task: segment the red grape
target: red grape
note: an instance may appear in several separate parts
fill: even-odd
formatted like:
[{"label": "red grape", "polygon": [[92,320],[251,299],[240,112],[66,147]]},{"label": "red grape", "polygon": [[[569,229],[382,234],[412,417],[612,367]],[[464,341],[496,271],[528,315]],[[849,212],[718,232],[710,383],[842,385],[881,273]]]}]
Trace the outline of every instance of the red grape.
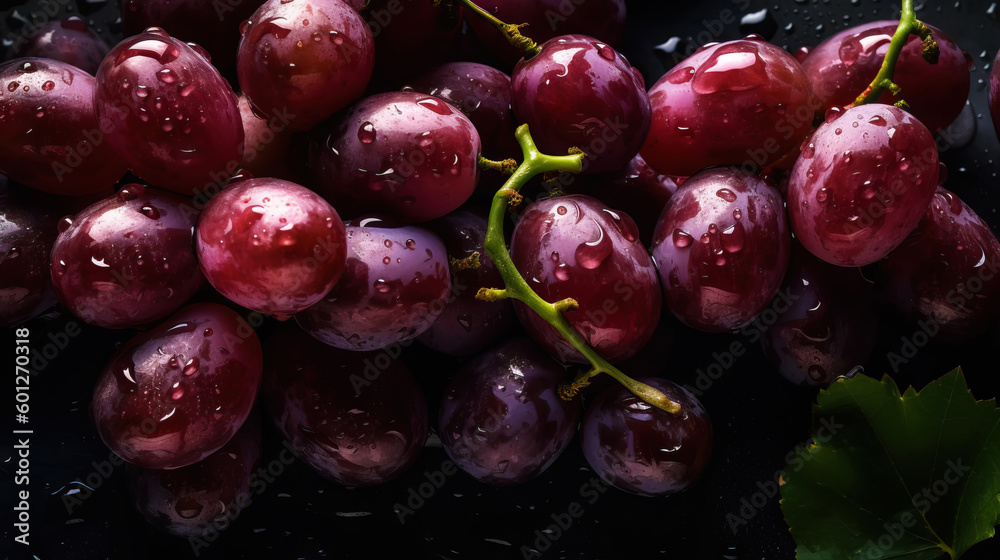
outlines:
[{"label": "red grape", "polygon": [[374,47],[371,33],[364,21],[351,7],[339,0],[267,0],[242,27],[238,55],[238,70],[240,86],[257,114],[267,118],[281,116],[289,121],[291,129],[307,130],[360,97],[367,86],[372,73]]},{"label": "red grape", "polygon": [[[607,208],[598,200],[581,194],[537,201],[527,208],[518,220],[511,243],[511,257],[517,269],[539,296],[550,303],[570,297],[579,302],[579,309],[564,312],[566,319],[603,358],[609,361],[618,361],[633,355],[649,340],[659,320],[662,302],[654,265],[640,241],[634,223],[628,215]],[[515,309],[526,330],[545,350],[562,361],[587,362],[550,324],[521,302],[515,302]]]},{"label": "red grape", "polygon": [[95,79],[74,66],[59,61],[37,58],[23,58],[0,64],[0,171],[17,181],[40,191],[62,195],[82,195],[96,193],[113,186],[126,170],[99,127],[94,111]]},{"label": "red grape", "polygon": [[811,253],[828,262],[843,266],[858,266],[873,263],[886,255],[912,231],[926,210],[937,184],[939,166],[937,149],[933,137],[921,122],[901,109],[889,105],[867,104],[839,112],[831,110],[828,120],[816,130],[794,166],[789,179],[787,205],[792,228],[796,236]]},{"label": "red grape", "polygon": [[308,143],[304,133],[298,133],[289,129],[288,122],[278,117],[263,119],[253,113],[245,96],[241,93],[238,97],[238,104],[245,137],[245,146],[241,167],[256,177],[268,177],[282,179],[302,184],[307,175],[306,154]]},{"label": "red grape", "polygon": [[109,143],[134,173],[151,184],[183,194],[192,194],[210,184],[226,177],[240,164],[244,138],[236,97],[228,83],[197,50],[157,28],[151,28],[144,33],[128,38],[113,48],[98,70],[94,103],[98,119]]},{"label": "red grape", "polygon": [[37,57],[57,60],[76,67],[91,75],[96,73],[101,62],[109,50],[109,46],[79,16],[71,16],[61,20],[52,21],[40,26],[21,41],[14,45],[11,58],[30,57]]},{"label": "red grape", "polygon": [[988,95],[989,108],[994,126],[995,132],[1000,139],[1000,67],[1000,50],[994,59],[992,69],[989,76]]},{"label": "red grape", "polygon": [[578,400],[564,401],[558,395],[557,388],[566,371],[527,339],[520,338],[503,343],[475,358],[453,377],[442,402],[439,421],[439,432],[444,449],[460,468],[480,481],[499,486],[507,486],[522,483],[546,470],[566,448],[575,433],[580,407]]},{"label": "red grape", "polygon": [[717,165],[741,165],[749,169],[770,165],[796,147],[811,129],[814,112],[818,107],[809,80],[798,61],[784,50],[763,40],[749,38],[705,46],[666,73],[648,92],[652,108],[652,126],[641,153],[649,164],[662,173],[680,177],[689,176],[706,167]]},{"label": "red grape", "polygon": [[36,316],[56,303],[56,295],[52,286],[49,270],[49,253],[57,233],[55,225],[58,218],[47,211],[48,201],[39,201],[38,197],[26,196],[27,192],[0,192],[0,326],[14,326]]},{"label": "red grape", "polygon": [[199,219],[196,237],[196,248],[202,270],[213,287],[229,299],[249,309],[274,315],[293,315],[319,301],[335,284],[343,271],[346,257],[345,229],[336,211],[316,193],[294,183],[277,179],[261,178],[236,182],[210,200]]},{"label": "red grape", "polygon": [[585,35],[563,35],[541,44],[541,52],[530,59],[519,61],[512,74],[513,102],[515,116],[528,125],[535,141],[542,152],[552,154],[564,154],[574,146],[586,153],[584,171],[590,173],[613,171],[622,167],[639,151],[650,127],[650,104],[641,74],[620,54],[608,45]]},{"label": "red grape", "polygon": [[168,469],[183,467],[204,459],[229,441],[249,415],[261,380],[262,364],[261,346],[256,334],[244,319],[228,308],[214,304],[194,304],[186,307],[157,327],[139,335],[124,344],[102,371],[97,382],[91,407],[99,434],[109,448],[128,462],[145,468]]},{"label": "red grape", "polygon": [[604,481],[624,491],[643,496],[666,496],[687,488],[697,479],[707,464],[712,452],[713,432],[707,412],[692,394],[670,381],[658,378],[639,378],[644,382],[658,389],[682,407],[681,412],[675,415],[656,408],[640,399],[621,386],[609,387],[587,408],[581,427],[581,442],[584,454],[590,465]]},{"label": "red grape", "polygon": [[90,206],[71,218],[65,218],[59,225],[60,233],[51,250],[51,279],[61,301],[74,314],[90,324],[111,328],[128,328],[140,326],[165,318],[179,309],[204,283],[193,248],[193,230],[199,216],[182,196],[131,183],[114,195]]},{"label": "red grape", "polygon": [[462,205],[474,191],[478,175],[477,158],[480,151],[480,138],[472,122],[456,108],[438,98],[414,92],[391,92],[365,98],[341,116],[311,156],[311,162],[322,192],[345,217],[352,218],[364,213],[377,212],[408,222],[421,222],[440,217]]},{"label": "red grape", "polygon": [[781,197],[778,191],[755,176],[735,167],[705,170],[689,178],[669,200],[657,225],[651,251],[658,269],[666,306],[683,322],[696,329],[713,332],[737,329],[751,322],[774,297],[787,268],[790,239]]},{"label": "red grape", "polygon": [[427,330],[445,309],[451,286],[451,279],[445,247],[440,239],[428,230],[414,226],[398,226],[380,218],[366,217],[346,224],[348,257],[344,272],[339,282],[323,299],[296,316],[296,320],[305,331],[326,344],[349,350],[373,350],[412,339]]},{"label": "red grape", "polygon": [[278,428],[299,456],[320,474],[339,483],[352,486],[369,486],[383,483],[402,473],[415,460],[428,435],[428,410],[420,389],[403,363],[387,353],[349,352],[327,346],[314,340],[293,325],[287,323],[267,343],[267,365],[262,395]]}]

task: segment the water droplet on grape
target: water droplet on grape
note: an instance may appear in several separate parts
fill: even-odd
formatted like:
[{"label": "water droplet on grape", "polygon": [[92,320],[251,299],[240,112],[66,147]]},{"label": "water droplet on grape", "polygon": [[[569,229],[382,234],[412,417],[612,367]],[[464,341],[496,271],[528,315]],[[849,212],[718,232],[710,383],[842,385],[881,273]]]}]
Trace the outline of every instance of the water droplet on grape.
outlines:
[{"label": "water droplet on grape", "polygon": [[802,150],[801,157],[808,159],[814,157],[815,153],[815,144],[811,142]]},{"label": "water droplet on grape", "polygon": [[823,367],[816,365],[812,365],[808,367],[807,373],[810,379],[817,382],[823,381],[826,377],[826,373]]},{"label": "water droplet on grape", "polygon": [[743,249],[745,238],[745,232],[743,224],[737,221],[737,223],[723,230],[720,236],[721,243],[724,249],[731,253],[737,253]]},{"label": "water droplet on grape", "polygon": [[177,80],[176,75],[172,70],[168,68],[164,68],[156,73],[158,79],[162,82],[168,84],[172,84]]},{"label": "water droplet on grape", "polygon": [[374,286],[378,292],[382,293],[386,293],[391,289],[389,285],[384,279],[379,279],[375,282]]},{"label": "water droplet on grape", "polygon": [[53,81],[49,80],[49,81],[44,82],[41,88],[44,91],[51,91],[54,87],[55,85]]},{"label": "water droplet on grape", "polygon": [[449,106],[439,99],[433,97],[429,97],[417,101],[417,104],[432,111],[440,115],[450,115],[452,112]]},{"label": "water droplet on grape", "polygon": [[718,197],[726,201],[731,203],[736,201],[737,197],[735,193],[731,190],[727,188],[722,188],[724,189],[719,189],[716,193]]},{"label": "water droplet on grape", "polygon": [[567,281],[569,278],[568,272],[566,269],[565,263],[556,268],[553,273],[557,280],[563,281]]},{"label": "water droplet on grape", "polygon": [[678,228],[674,228],[672,235],[674,246],[680,248],[684,248],[690,246],[693,241],[693,237],[689,234]]},{"label": "water droplet on grape", "polygon": [[171,394],[171,399],[176,401],[183,397],[184,393],[184,389],[182,388],[176,388]]},{"label": "water droplet on grape", "polygon": [[869,119],[868,123],[878,126],[883,127],[887,125],[887,120],[877,114]]},{"label": "water droplet on grape", "polygon": [[361,142],[367,144],[371,144],[376,138],[377,134],[372,122],[365,121],[360,127],[358,131],[358,137]]},{"label": "water droplet on grape", "polygon": [[182,519],[191,519],[197,517],[203,510],[203,505],[194,498],[186,497],[179,499],[175,505],[175,511]]},{"label": "water droplet on grape", "polygon": [[405,243],[406,248],[411,250],[415,250],[416,245],[415,241],[412,239],[407,239]]}]

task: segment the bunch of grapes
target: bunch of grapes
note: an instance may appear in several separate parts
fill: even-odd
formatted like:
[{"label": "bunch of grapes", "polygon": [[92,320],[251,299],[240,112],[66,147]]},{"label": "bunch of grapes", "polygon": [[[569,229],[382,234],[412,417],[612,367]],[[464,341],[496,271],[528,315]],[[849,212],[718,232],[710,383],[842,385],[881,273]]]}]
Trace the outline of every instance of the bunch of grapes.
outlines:
[{"label": "bunch of grapes", "polygon": [[[545,35],[555,1],[248,0],[219,15],[204,1],[128,0],[121,3],[126,38],[110,49],[77,17],[54,23],[0,65],[0,170],[12,184],[0,193],[0,322],[9,327],[38,316],[57,302],[90,326],[141,331],[110,357],[94,387],[91,415],[106,445],[130,464],[134,503],[149,520],[176,535],[192,535],[224,513],[249,482],[261,450],[257,404],[297,454],[322,476],[346,486],[373,486],[389,481],[412,465],[433,431],[456,466],[487,485],[515,485],[540,475],[577,439],[590,466],[606,483],[632,494],[663,497],[687,489],[710,463],[714,427],[696,395],[664,377],[632,377],[622,363],[655,344],[655,332],[670,320],[707,333],[734,332],[750,326],[782,293],[794,302],[762,339],[773,367],[794,384],[826,387],[871,353],[877,299],[915,324],[932,320],[943,338],[962,339],[982,332],[1000,319],[1000,282],[987,282],[1000,257],[1000,243],[985,222],[948,189],[934,136],[958,117],[970,92],[968,57],[945,32],[912,19],[866,23],[843,31],[798,57],[758,36],[704,45],[649,86],[619,51],[626,11],[623,0],[589,0],[564,17],[557,34]],[[425,389],[398,356],[414,341],[464,364],[458,371],[424,371],[420,376],[450,377],[437,410],[429,410]],[[989,87],[994,121],[1000,126],[1000,76],[995,67]],[[263,342],[246,318],[250,311],[270,317]],[[954,289],[973,276],[983,280],[972,294]]]}]

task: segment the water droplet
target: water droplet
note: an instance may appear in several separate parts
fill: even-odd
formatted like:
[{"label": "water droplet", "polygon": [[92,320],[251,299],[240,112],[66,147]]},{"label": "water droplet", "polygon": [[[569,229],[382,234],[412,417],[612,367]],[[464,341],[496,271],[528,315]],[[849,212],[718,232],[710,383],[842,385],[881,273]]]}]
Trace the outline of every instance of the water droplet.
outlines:
[{"label": "water droplet", "polygon": [[154,220],[159,219],[160,215],[159,210],[149,205],[143,205],[140,210],[141,213],[147,217]]},{"label": "water droplet", "polygon": [[678,228],[675,228],[672,234],[673,242],[676,247],[680,248],[684,248],[690,246],[693,241],[693,237],[689,234]]},{"label": "water droplet", "polygon": [[824,368],[818,365],[812,365],[808,368],[807,373],[810,379],[817,382],[823,381],[825,379],[826,375]]},{"label": "water droplet", "polygon": [[744,245],[745,235],[744,225],[740,222],[737,223],[727,228],[721,232],[720,237],[721,243],[723,247],[727,252],[734,253],[741,251]]},{"label": "water droplet", "polygon": [[731,190],[727,188],[724,188],[717,191],[717,196],[728,202],[732,203],[736,201],[737,197],[735,193]]},{"label": "water droplet", "polygon": [[391,288],[387,282],[382,279],[378,279],[374,284],[375,289],[380,293],[384,293],[389,292]]},{"label": "water droplet", "polygon": [[372,122],[365,121],[360,127],[358,131],[358,137],[361,142],[367,144],[371,144],[376,138],[377,134]]},{"label": "water droplet", "polygon": [[54,87],[55,85],[53,81],[49,80],[49,81],[44,82],[41,88],[44,91],[51,91]]},{"label": "water droplet", "polygon": [[586,269],[595,269],[601,265],[611,253],[613,249],[613,243],[609,236],[607,236],[602,226],[596,220],[592,220],[595,226],[594,237],[589,241],[581,244],[577,246],[574,256],[579,264]]},{"label": "water droplet", "polygon": [[810,142],[802,151],[801,156],[802,158],[809,159],[815,156],[815,144]]},{"label": "water droplet", "polygon": [[567,207],[561,205],[557,207],[557,214],[561,215],[565,215],[567,212]]},{"label": "water droplet", "polygon": [[167,84],[171,84],[175,82],[177,78],[175,73],[170,68],[164,68],[156,73],[158,79],[162,82]]},{"label": "water droplet", "polygon": [[563,281],[567,281],[569,278],[568,272],[566,269],[565,263],[556,268],[553,273],[557,280]]},{"label": "water droplet", "polygon": [[405,243],[406,248],[411,250],[415,250],[416,245],[415,241],[412,239],[407,239]]},{"label": "water droplet", "polygon": [[887,125],[887,120],[877,114],[869,119],[868,123],[878,126],[883,127]]},{"label": "water droplet", "polygon": [[417,101],[417,104],[432,111],[440,115],[449,115],[453,112],[446,103],[434,97],[429,97]]},{"label": "water droplet", "polygon": [[214,331],[210,328],[206,328],[203,332],[203,336],[208,337],[212,336],[213,332]]},{"label": "water droplet", "polygon": [[7,88],[9,92],[13,92],[16,91],[20,84],[16,81],[12,81],[8,84]]},{"label": "water droplet", "polygon": [[462,314],[457,317],[457,321],[463,329],[467,332],[471,332],[471,322],[467,314]]},{"label": "water droplet", "polygon": [[[184,368],[182,372],[184,376],[190,376],[196,373],[199,367],[200,363],[198,357],[193,357],[185,363]],[[210,332],[210,328],[205,330]],[[205,336],[209,336],[207,333]]]},{"label": "water droplet", "polygon": [[816,200],[821,203],[826,201],[828,197],[828,190],[826,187],[822,187],[817,191],[816,196]]},{"label": "water droplet", "polygon": [[181,518],[190,519],[197,517],[203,510],[203,505],[194,498],[185,497],[178,500],[175,506],[175,511]]},{"label": "water droplet", "polygon": [[176,401],[183,397],[184,393],[184,389],[179,387],[180,388],[175,389],[171,394],[171,399]]},{"label": "water droplet", "polygon": [[599,55],[606,60],[614,62],[616,58],[614,49],[607,45],[603,44],[596,44],[597,51]]},{"label": "water droplet", "polygon": [[149,94],[148,87],[140,85],[136,88],[135,93],[136,96],[141,99],[147,98]]},{"label": "water droplet", "polygon": [[21,73],[32,73],[37,72],[38,68],[32,61],[27,61],[20,64],[17,69]]}]

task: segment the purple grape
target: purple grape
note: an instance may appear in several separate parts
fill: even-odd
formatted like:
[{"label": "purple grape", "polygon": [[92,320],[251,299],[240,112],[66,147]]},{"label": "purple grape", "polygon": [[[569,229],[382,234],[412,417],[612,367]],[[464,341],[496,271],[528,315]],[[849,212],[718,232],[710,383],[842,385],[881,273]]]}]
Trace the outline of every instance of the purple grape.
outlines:
[{"label": "purple grape", "polygon": [[684,323],[699,330],[718,332],[737,329],[751,322],[774,297],[787,268],[790,239],[781,197],[778,191],[755,176],[735,167],[707,169],[689,178],[669,200],[657,225],[651,251],[658,270],[666,306]]},{"label": "purple grape", "polygon": [[47,212],[47,202],[16,191],[0,192],[0,326],[14,326],[38,315],[56,303],[57,299],[51,283],[49,271],[49,254],[57,233],[55,225],[59,218]]},{"label": "purple grape", "polygon": [[927,210],[913,232],[879,264],[879,295],[928,333],[950,342],[965,340],[980,334],[1000,319],[1000,280],[995,279],[1000,273],[1000,244],[987,223],[953,193],[938,187]]},{"label": "purple grape", "polygon": [[681,387],[665,379],[647,377],[640,380],[660,390],[668,397],[681,405],[682,409],[676,416],[656,408],[640,399],[621,386],[610,387],[587,408],[581,427],[581,443],[586,460],[604,481],[626,492],[644,496],[666,496],[685,489],[695,481],[707,465],[712,451],[713,431],[707,412],[693,395]]},{"label": "purple grape", "polygon": [[[548,303],[572,297],[579,303],[579,309],[565,312],[566,319],[603,358],[612,362],[631,357],[649,340],[660,318],[662,302],[654,264],[639,240],[635,225],[628,215],[609,209],[596,199],[580,194],[537,201],[525,210],[515,227],[510,247],[513,262],[530,287]],[[530,336],[551,354],[560,360],[587,363],[586,359],[549,324],[519,300],[514,306],[518,316]]]},{"label": "purple grape", "polygon": [[232,310],[216,304],[195,304],[186,307],[157,327],[141,334],[124,344],[102,371],[95,387],[91,410],[100,437],[111,450],[130,463],[151,469],[172,469],[190,465],[207,457],[229,441],[249,415],[261,380],[262,365],[261,346],[256,334],[247,322]]},{"label": "purple grape", "polygon": [[798,61],[784,49],[752,36],[746,39],[706,45],[666,73],[648,92],[652,108],[652,126],[641,153],[649,164],[662,173],[677,177],[691,176],[700,170],[714,165],[742,165],[748,169],[770,165],[798,146],[810,130],[818,103],[814,98],[809,80]]},{"label": "purple grape", "polygon": [[473,123],[483,144],[482,149],[484,157],[496,160],[522,155],[514,137],[515,125],[511,103],[513,94],[510,77],[501,71],[486,65],[472,62],[452,62],[437,67],[409,81],[409,88],[415,91],[435,96],[448,102],[464,113]]},{"label": "purple grape", "polygon": [[238,53],[238,70],[240,86],[257,114],[267,118],[282,116],[293,130],[307,130],[359,98],[367,87],[373,68],[373,36],[361,16],[341,0],[268,0],[239,28],[242,35]]},{"label": "purple grape", "polygon": [[307,159],[308,141],[304,133],[298,133],[289,129],[287,121],[279,117],[261,118],[254,114],[244,94],[239,94],[238,103],[245,139],[245,147],[241,164],[241,168],[256,177],[265,177],[281,179],[304,185],[307,177]]},{"label": "purple grape", "polygon": [[71,16],[61,20],[45,23],[13,46],[10,58],[31,57],[54,59],[76,67],[91,75],[96,73],[101,62],[109,51],[109,47],[79,16]]},{"label": "purple grape", "polygon": [[831,110],[826,121],[813,134],[796,162],[789,179],[787,204],[791,226],[797,238],[811,253],[828,262],[842,266],[859,266],[876,262],[901,243],[917,224],[926,210],[937,184],[939,165],[937,149],[933,137],[921,122],[901,109],[882,104],[868,104],[841,111]]},{"label": "purple grape", "polygon": [[338,118],[332,131],[324,137],[311,161],[321,191],[344,216],[350,218],[369,212],[380,212],[406,222],[422,222],[440,217],[458,208],[472,195],[478,176],[477,157],[480,151],[479,136],[472,122],[456,108],[438,98],[414,92],[393,92],[368,96]]},{"label": "purple grape", "polygon": [[436,351],[458,356],[466,356],[476,354],[498,340],[510,330],[514,321],[514,314],[511,302],[507,300],[488,302],[475,299],[479,288],[498,288],[503,286],[503,279],[484,249],[484,243],[487,227],[487,219],[484,213],[470,210],[459,210],[427,224],[427,227],[439,235],[444,242],[450,259],[465,259],[475,252],[479,253],[479,268],[456,271],[452,268],[453,297],[432,326],[417,338],[420,342]]},{"label": "purple grape", "polygon": [[989,107],[996,135],[1000,138],[1000,69],[997,68],[1000,63],[1000,50],[997,55],[994,59],[990,74],[987,94],[988,98]]},{"label": "purple grape", "polygon": [[528,125],[535,141],[542,153],[565,154],[574,146],[586,152],[584,171],[588,173],[608,172],[621,168],[635,156],[645,139],[650,127],[650,105],[642,76],[624,57],[608,45],[586,35],[563,35],[541,44],[541,52],[530,59],[519,62],[512,73],[513,105],[516,118]]},{"label": "purple grape", "polygon": [[193,230],[199,215],[182,196],[166,191],[129,183],[114,195],[90,206],[71,218],[64,218],[59,224],[59,235],[51,249],[51,278],[60,300],[72,313],[92,325],[110,328],[129,328],[142,326],[165,318],[178,310],[204,283],[193,248]]},{"label": "purple grape", "polygon": [[348,486],[372,486],[393,479],[414,462],[428,436],[428,410],[421,391],[397,354],[350,352],[330,347],[314,340],[293,325],[285,324],[267,343],[265,377],[262,395],[278,428],[299,456],[324,477]]},{"label": "purple grape", "polygon": [[172,535],[183,537],[203,538],[217,529],[219,523],[230,524],[249,503],[254,490],[251,485],[261,453],[261,427],[256,415],[251,415],[231,440],[218,450],[197,463],[171,470],[149,469],[128,464],[129,487],[134,507],[152,525]]},{"label": "purple grape", "polygon": [[98,70],[94,104],[96,113],[108,142],[134,173],[154,186],[170,189],[181,194],[192,194],[228,176],[239,165],[243,148],[243,133],[236,97],[229,84],[198,50],[158,28],[151,28],[145,32],[126,39],[112,49]]},{"label": "purple grape", "polygon": [[542,473],[558,458],[575,434],[580,409],[579,400],[564,401],[558,396],[557,387],[564,380],[565,370],[528,340],[522,338],[508,341],[485,352],[470,362],[454,376],[446,391],[439,415],[439,432],[443,446],[450,458],[463,470],[480,481],[499,486],[520,484]]},{"label": "purple grape", "polygon": [[[909,106],[908,111],[921,121],[932,132],[936,132],[952,123],[966,104],[970,87],[970,58],[953,41],[949,36],[936,27],[929,26],[940,52],[937,62],[931,63],[922,58],[922,40],[915,34],[910,35],[897,60],[893,79],[902,89],[902,96]],[[833,107],[844,107],[854,102],[857,96],[864,92],[879,71],[893,35],[898,25],[898,21],[873,21],[849,28],[829,37],[813,49],[801,63],[821,104],[817,109],[824,110]],[[891,105],[895,100],[889,91],[884,91],[876,101]],[[935,84],[929,89],[926,84]]]},{"label": "purple grape", "polygon": [[346,254],[345,230],[337,212],[319,195],[297,184],[277,179],[261,178],[241,181],[229,186],[209,201],[199,220],[195,239],[198,258],[206,278],[224,296],[244,307],[267,314],[290,315],[302,311],[324,297],[336,283],[344,269]]},{"label": "purple grape", "polygon": [[[502,21],[512,24],[528,24],[523,33],[540,44],[559,35],[572,34],[583,34],[615,46],[620,42],[625,30],[626,4],[625,0],[579,0],[567,2],[562,0],[476,0],[476,4]],[[515,48],[486,20],[470,11],[466,14],[467,22],[491,52],[509,65],[513,65],[525,54]]]},{"label": "purple grape", "polygon": [[792,254],[782,290],[790,304],[787,309],[778,309],[777,320],[764,331],[761,339],[766,355],[782,376],[797,385],[828,386],[839,376],[848,373],[854,366],[867,363],[875,344],[877,332],[877,317],[873,310],[872,286],[856,268],[845,268],[829,264],[811,255],[799,243],[794,243]]},{"label": "purple grape", "polygon": [[451,288],[451,279],[445,246],[440,239],[428,230],[415,226],[397,226],[381,218],[365,217],[346,224],[347,246],[347,262],[341,279],[322,300],[295,316],[302,329],[319,340],[334,347],[351,350],[374,350],[415,338],[429,328],[445,309]]},{"label": "purple grape", "polygon": [[12,179],[37,190],[58,195],[86,195],[109,189],[127,170],[106,141],[94,112],[95,79],[74,66],[59,61],[37,58],[23,58],[0,64],[0,171]]}]

